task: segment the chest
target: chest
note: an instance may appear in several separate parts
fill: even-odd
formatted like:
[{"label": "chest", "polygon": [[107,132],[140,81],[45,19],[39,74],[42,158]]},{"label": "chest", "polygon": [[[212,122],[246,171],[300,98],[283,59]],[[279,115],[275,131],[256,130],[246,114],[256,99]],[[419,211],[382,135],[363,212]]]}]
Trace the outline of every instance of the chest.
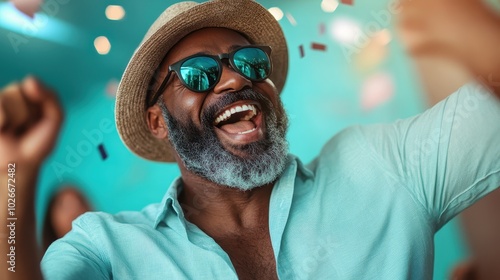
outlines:
[{"label": "chest", "polygon": [[276,264],[275,258],[269,233],[267,230],[258,230],[254,231],[248,231],[247,233],[235,236],[226,236],[214,239],[229,256],[233,265],[236,270],[239,279],[277,279]]}]

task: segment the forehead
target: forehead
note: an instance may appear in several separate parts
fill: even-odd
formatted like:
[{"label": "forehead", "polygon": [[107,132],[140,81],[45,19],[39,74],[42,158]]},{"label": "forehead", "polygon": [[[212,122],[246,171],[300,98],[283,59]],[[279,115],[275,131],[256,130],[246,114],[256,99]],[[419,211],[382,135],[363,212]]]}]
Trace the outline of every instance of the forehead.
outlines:
[{"label": "forehead", "polygon": [[224,28],[204,28],[191,33],[182,39],[170,50],[165,59],[165,63],[168,65],[191,55],[199,53],[212,54],[226,53],[236,46],[243,46],[251,44],[245,37],[236,31]]}]

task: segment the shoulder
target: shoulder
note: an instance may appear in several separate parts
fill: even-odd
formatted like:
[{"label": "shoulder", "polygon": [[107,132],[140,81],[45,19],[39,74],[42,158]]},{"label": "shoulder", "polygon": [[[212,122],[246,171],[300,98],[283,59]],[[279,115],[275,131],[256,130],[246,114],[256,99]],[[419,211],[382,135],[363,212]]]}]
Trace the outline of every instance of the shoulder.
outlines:
[{"label": "shoulder", "polygon": [[361,126],[353,126],[346,128],[341,131],[333,136],[322,148],[319,154],[310,165],[324,165],[322,164],[330,165],[336,162],[346,160],[355,154],[357,154],[360,149],[366,148],[366,139],[364,131],[368,128]]},{"label": "shoulder", "polygon": [[380,171],[392,173],[398,173],[399,167],[391,163],[391,155],[398,154],[398,146],[397,142],[399,131],[397,122],[389,124],[358,125],[349,127],[336,134],[324,145],[320,153],[307,167],[310,170],[317,176],[325,177],[327,181],[340,178],[353,177],[358,177],[362,174],[369,176],[376,176]]},{"label": "shoulder", "polygon": [[153,227],[156,218],[160,212],[161,208],[159,202],[154,204],[151,204],[139,211],[124,211],[113,214],[102,212],[87,212],[76,219],[73,223],[73,228],[77,227],[86,230],[94,231],[95,230],[109,229],[113,227],[131,225],[139,226],[140,225]]}]

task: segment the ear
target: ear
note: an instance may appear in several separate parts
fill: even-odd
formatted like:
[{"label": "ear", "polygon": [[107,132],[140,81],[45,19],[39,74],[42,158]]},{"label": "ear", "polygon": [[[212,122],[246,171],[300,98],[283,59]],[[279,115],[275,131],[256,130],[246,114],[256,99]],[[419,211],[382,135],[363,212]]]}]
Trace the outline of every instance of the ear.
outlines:
[{"label": "ear", "polygon": [[165,139],[168,135],[168,130],[164,120],[163,117],[161,109],[157,104],[155,104],[147,109],[146,114],[146,119],[148,127],[151,132],[153,136],[159,139]]}]

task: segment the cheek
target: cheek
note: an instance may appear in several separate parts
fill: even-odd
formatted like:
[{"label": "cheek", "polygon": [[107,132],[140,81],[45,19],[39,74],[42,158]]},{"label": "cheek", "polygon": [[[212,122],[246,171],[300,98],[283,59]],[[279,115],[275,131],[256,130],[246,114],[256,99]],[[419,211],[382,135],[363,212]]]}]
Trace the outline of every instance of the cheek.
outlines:
[{"label": "cheek", "polygon": [[255,85],[257,86],[260,92],[266,93],[266,95],[276,108],[281,110],[281,106],[280,97],[278,92],[275,86],[271,80],[267,79]]},{"label": "cheek", "polygon": [[165,103],[169,111],[175,118],[184,120],[189,119],[194,120],[196,123],[199,118],[200,110],[203,100],[202,95],[198,94],[189,92],[185,92],[176,94],[176,97],[170,99]]},{"label": "cheek", "polygon": [[260,87],[264,89],[265,90],[269,93],[273,93],[273,95],[278,96],[279,96],[278,92],[275,85],[274,84],[271,79],[265,79],[265,80],[259,83],[258,83]]}]

